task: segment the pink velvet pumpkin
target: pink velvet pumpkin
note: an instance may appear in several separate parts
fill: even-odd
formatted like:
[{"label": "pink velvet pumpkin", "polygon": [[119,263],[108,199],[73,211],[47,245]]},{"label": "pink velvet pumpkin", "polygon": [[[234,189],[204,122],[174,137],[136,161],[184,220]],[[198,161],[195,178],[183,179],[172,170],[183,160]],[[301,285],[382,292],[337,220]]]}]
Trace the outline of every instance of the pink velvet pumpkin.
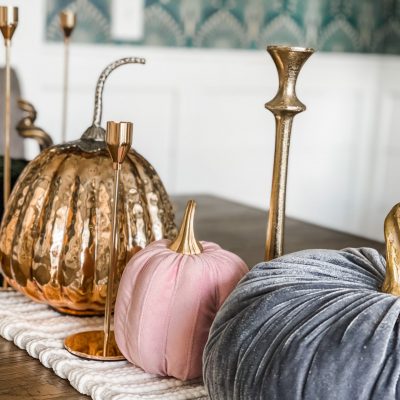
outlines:
[{"label": "pink velvet pumpkin", "polygon": [[115,306],[114,321],[115,338],[120,350],[127,360],[140,367],[147,372],[165,376],[171,376],[184,380],[195,378],[201,376],[202,368],[202,353],[207,340],[210,327],[218,310],[226,298],[249,269],[237,255],[220,248],[217,244],[206,242],[199,243],[194,236],[193,230],[194,202],[189,201],[182,225],[177,238],[172,244],[169,240],[161,240],[152,243],[133,257],[125,268],[119,287]]}]

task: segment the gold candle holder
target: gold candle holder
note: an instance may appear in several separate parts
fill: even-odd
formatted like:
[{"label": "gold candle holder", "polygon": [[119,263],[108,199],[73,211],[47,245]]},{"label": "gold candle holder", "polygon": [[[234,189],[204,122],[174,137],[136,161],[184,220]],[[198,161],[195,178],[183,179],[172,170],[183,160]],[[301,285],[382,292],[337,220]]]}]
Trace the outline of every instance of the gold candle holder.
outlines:
[{"label": "gold candle holder", "polygon": [[69,52],[70,38],[75,27],[77,18],[75,13],[69,10],[65,10],[59,13],[60,25],[63,32],[64,38],[64,67],[63,90],[63,99],[62,122],[62,143],[66,142],[67,117],[68,99],[68,92],[69,70]]},{"label": "gold candle holder", "polygon": [[265,107],[275,115],[276,129],[275,150],[272,183],[270,206],[267,231],[265,260],[268,261],[282,255],[284,247],[284,234],[286,190],[288,162],[291,132],[293,119],[295,115],[306,110],[306,106],[297,99],[295,88],[298,75],[302,67],[308,58],[313,54],[314,50],[310,48],[291,47],[283,46],[268,46],[267,50],[271,56],[277,68],[279,79],[279,86],[277,94],[270,102],[266,103]]},{"label": "gold candle holder", "polygon": [[114,292],[115,270],[117,265],[118,251],[118,228],[117,217],[119,197],[119,184],[121,167],[128,153],[132,143],[133,124],[129,122],[115,122],[109,121],[107,124],[106,141],[107,147],[113,162],[114,177],[112,229],[110,248],[110,262],[108,275],[106,305],[103,331],[92,331],[82,332],[68,336],[64,342],[65,348],[70,352],[80,357],[105,361],[114,361],[126,359],[120,352],[116,343],[113,331],[111,331],[111,318],[113,307]]},{"label": "gold candle holder", "polygon": [[[10,55],[11,41],[18,24],[18,8],[10,6],[0,6],[0,29],[4,39],[5,51],[5,74],[4,97],[5,101],[4,118],[4,153],[3,176],[3,210],[5,210],[9,197],[11,189],[11,164],[10,147],[11,125],[11,70]],[[8,286],[7,282],[4,277],[3,287],[5,290]]]}]

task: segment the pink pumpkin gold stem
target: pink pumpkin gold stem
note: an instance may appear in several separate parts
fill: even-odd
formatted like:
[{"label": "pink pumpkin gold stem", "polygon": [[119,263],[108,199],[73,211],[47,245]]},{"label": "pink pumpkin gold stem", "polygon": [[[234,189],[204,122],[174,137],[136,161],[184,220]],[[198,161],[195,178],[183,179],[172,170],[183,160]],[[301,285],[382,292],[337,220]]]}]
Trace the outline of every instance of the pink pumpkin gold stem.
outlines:
[{"label": "pink pumpkin gold stem", "polygon": [[194,255],[202,253],[203,249],[201,244],[196,238],[194,232],[194,218],[196,206],[196,202],[193,200],[189,200],[187,204],[183,219],[178,235],[168,248],[178,253],[189,255]]}]

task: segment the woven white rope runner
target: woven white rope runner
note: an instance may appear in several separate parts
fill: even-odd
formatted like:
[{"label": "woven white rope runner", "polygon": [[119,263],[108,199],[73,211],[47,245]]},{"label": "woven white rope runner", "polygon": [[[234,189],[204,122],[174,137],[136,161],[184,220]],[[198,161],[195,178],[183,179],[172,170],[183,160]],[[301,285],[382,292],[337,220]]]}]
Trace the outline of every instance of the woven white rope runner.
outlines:
[{"label": "woven white rope runner", "polygon": [[170,378],[163,378],[148,374],[126,361],[114,362],[104,362],[84,360],[76,357],[67,352],[63,347],[63,341],[66,335],[84,330],[102,329],[102,318],[98,317],[85,318],[61,315],[47,306],[35,303],[18,293],[14,292],[0,292],[0,335],[6,339],[15,343],[19,348],[24,349],[33,357],[38,359],[46,368],[52,368],[56,375],[68,380],[73,387],[81,393],[91,396],[94,400],[151,400],[167,400],[208,399],[203,385],[197,381],[185,382]]}]

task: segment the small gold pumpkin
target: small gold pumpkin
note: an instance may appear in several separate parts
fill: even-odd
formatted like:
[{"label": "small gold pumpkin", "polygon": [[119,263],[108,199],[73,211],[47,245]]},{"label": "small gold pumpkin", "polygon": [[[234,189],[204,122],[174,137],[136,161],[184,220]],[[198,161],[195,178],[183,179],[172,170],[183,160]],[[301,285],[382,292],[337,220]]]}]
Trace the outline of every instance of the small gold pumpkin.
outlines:
[{"label": "small gold pumpkin", "polygon": [[[45,150],[27,166],[19,178],[9,200],[0,230],[0,260],[3,273],[12,287],[37,301],[46,303],[55,308],[66,313],[87,315],[100,313],[104,310],[110,250],[113,172],[111,161],[104,142],[105,130],[100,126],[102,89],[109,73],[118,66],[128,63],[143,63],[143,59],[129,58],[116,61],[104,70],[97,85],[94,123],[79,140],[51,147]],[[160,179],[153,167],[138,153],[131,149],[121,170],[119,222],[119,248],[117,276],[120,276],[126,263],[137,250],[144,247],[151,241],[166,238],[173,239],[176,234],[173,211],[168,196]]]}]

